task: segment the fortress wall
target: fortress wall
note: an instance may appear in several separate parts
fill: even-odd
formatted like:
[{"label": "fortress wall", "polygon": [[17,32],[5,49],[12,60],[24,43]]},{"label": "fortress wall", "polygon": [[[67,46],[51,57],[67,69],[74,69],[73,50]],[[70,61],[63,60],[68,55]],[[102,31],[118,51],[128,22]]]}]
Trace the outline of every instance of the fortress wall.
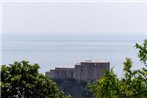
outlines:
[{"label": "fortress wall", "polygon": [[67,69],[66,74],[67,76],[66,77],[70,79],[73,79],[73,73],[74,69],[72,67],[71,69]]},{"label": "fortress wall", "polygon": [[86,80],[87,76],[87,68],[82,66],[81,65],[80,72],[80,77],[81,75],[80,80]]},{"label": "fortress wall", "polygon": [[49,77],[54,78],[55,78],[55,79],[59,77],[59,71],[57,70],[51,70],[50,75]]},{"label": "fortress wall", "polygon": [[100,63],[96,65],[94,71],[94,80],[100,79],[103,75],[104,77],[104,73],[107,71],[109,71],[110,67],[110,63]]},{"label": "fortress wall", "polygon": [[94,77],[94,66],[92,64],[82,63],[81,64],[81,65],[83,69],[83,74],[82,72],[83,78],[82,76],[81,80],[88,81],[92,81]]},{"label": "fortress wall", "polygon": [[73,78],[77,80],[81,80],[81,65],[75,65],[73,76]]},{"label": "fortress wall", "polygon": [[82,74],[83,74],[83,78],[82,76],[81,80],[90,81],[94,81],[100,78],[104,75],[105,71],[109,71],[109,69],[110,65],[109,67],[110,64],[106,62],[99,63],[91,62],[87,63],[89,62],[81,62],[81,65],[83,69],[84,70]]},{"label": "fortress wall", "polygon": [[54,70],[50,70],[50,72],[46,72],[46,75],[50,78],[56,78],[57,76],[56,71]]},{"label": "fortress wall", "polygon": [[57,76],[55,70],[51,70],[49,74],[50,79],[51,78],[55,78]]},{"label": "fortress wall", "polygon": [[93,81],[94,77],[94,65],[87,65],[87,79],[85,80],[89,81]]},{"label": "fortress wall", "polygon": [[[54,78],[58,79],[62,79],[73,78],[73,68],[55,68],[54,73],[53,71],[53,76],[55,73],[55,77]],[[52,75],[52,74],[51,73],[51,75]]]},{"label": "fortress wall", "polygon": [[104,74],[104,71],[103,66],[99,65],[101,66],[95,66],[94,73],[94,80],[100,79]]},{"label": "fortress wall", "polygon": [[110,63],[108,62],[81,62],[81,65],[75,65],[75,67],[73,68],[55,68],[55,70],[50,70],[50,72],[45,73],[48,75],[49,75],[50,78],[61,79],[68,79],[66,78],[71,79],[79,80],[88,81],[94,81],[101,78],[104,75],[105,71],[109,71],[110,67]]}]

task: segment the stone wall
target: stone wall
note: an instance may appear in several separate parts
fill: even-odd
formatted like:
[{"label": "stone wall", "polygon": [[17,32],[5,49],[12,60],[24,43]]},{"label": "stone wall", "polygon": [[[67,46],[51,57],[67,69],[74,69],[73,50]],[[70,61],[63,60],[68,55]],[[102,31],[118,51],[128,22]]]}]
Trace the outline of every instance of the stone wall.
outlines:
[{"label": "stone wall", "polygon": [[46,72],[46,76],[47,74],[50,78],[57,79],[72,79],[86,81],[94,81],[100,78],[104,75],[105,71],[109,71],[110,67],[110,63],[108,62],[82,62],[78,65],[74,65],[76,66],[73,68],[55,68],[55,70],[50,70],[50,72]]},{"label": "stone wall", "polygon": [[50,70],[50,72],[46,72],[46,75],[50,76],[49,77],[49,78],[58,79],[69,79],[67,78],[72,79],[73,77],[73,68],[55,68],[55,70]]}]

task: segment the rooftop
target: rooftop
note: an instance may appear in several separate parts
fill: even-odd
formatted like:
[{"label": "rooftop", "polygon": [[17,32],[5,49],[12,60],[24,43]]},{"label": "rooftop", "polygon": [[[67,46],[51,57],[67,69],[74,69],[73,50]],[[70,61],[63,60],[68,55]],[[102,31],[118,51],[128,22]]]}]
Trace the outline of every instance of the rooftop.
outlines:
[{"label": "rooftop", "polygon": [[109,63],[111,62],[101,61],[97,61],[87,60],[85,61],[80,63]]}]

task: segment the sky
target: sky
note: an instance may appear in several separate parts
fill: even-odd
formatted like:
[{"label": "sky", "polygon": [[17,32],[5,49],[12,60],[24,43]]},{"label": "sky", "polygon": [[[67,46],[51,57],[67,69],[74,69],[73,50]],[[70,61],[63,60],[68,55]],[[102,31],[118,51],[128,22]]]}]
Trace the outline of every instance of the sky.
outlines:
[{"label": "sky", "polygon": [[0,35],[2,31],[2,2],[1,1],[3,0],[0,0]]},{"label": "sky", "polygon": [[[122,34],[133,35],[145,35],[147,32],[147,27],[146,29],[147,23],[147,2],[33,2],[34,0],[31,2],[20,2],[21,0],[18,2],[11,2],[17,0],[12,0],[10,3],[9,0],[3,0],[2,11],[2,32],[5,34],[36,34],[43,35],[50,34],[48,35],[57,34],[55,35],[61,34],[59,35],[65,34],[69,35],[78,34],[85,35],[83,34],[92,35],[90,34],[97,35],[104,35],[109,34],[109,35],[113,34],[113,35],[117,34],[124,35]],[[111,0],[106,0],[109,1]],[[138,0],[133,0],[136,1]]]},{"label": "sky", "polygon": [[[136,38],[141,37],[141,39],[143,39],[147,38],[147,2],[141,2],[146,0],[127,0],[127,2],[126,2],[119,0],[116,2],[111,2],[112,0],[91,0],[89,3],[89,0],[79,0],[83,2],[78,2],[75,0],[73,3],[73,0],[69,0],[66,2],[67,0],[63,0],[59,2],[58,3],[59,0],[47,0],[11,0],[3,0],[3,2],[0,2],[1,6],[0,4],[0,31],[4,34],[2,35],[27,35],[44,36],[40,38],[43,38],[44,40],[45,36],[48,40],[48,35],[59,35],[59,37],[63,35],[78,36],[82,36],[87,38],[91,36],[89,35],[95,36],[96,39],[99,35],[99,38],[110,38],[110,36],[112,36],[118,39],[123,38],[121,37],[125,38],[128,36],[135,36]],[[28,37],[21,36],[20,39],[23,37],[26,38]],[[96,1],[101,1],[99,2],[94,2]],[[135,2],[135,1],[139,1],[139,2]],[[3,37],[6,38],[8,37]],[[34,37],[29,37],[32,38]]]}]

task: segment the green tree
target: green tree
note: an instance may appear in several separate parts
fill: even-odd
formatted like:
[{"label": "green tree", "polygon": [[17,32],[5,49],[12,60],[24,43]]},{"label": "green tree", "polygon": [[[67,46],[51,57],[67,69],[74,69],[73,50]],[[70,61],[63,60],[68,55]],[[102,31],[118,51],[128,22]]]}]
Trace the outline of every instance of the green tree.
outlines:
[{"label": "green tree", "polygon": [[1,88],[1,97],[4,98],[70,98],[70,96],[65,96],[63,92],[58,90],[58,89],[55,83],[47,77],[40,73],[39,72],[39,65],[37,64],[29,64],[29,62],[27,61],[22,61],[20,62],[14,62],[14,64],[10,64],[9,66],[3,65],[1,67],[1,80],[0,84]]},{"label": "green tree", "polygon": [[123,71],[124,73],[123,79],[122,77],[120,80],[114,72],[112,68],[111,71],[105,73],[104,77],[89,85],[90,90],[93,92],[93,97],[96,98],[147,98],[147,39],[146,41],[145,39],[143,44],[136,44],[135,46],[139,51],[138,56],[143,65],[144,65],[143,68],[136,70],[132,70],[132,63],[131,59],[127,58],[126,59],[123,65],[124,65]]}]

